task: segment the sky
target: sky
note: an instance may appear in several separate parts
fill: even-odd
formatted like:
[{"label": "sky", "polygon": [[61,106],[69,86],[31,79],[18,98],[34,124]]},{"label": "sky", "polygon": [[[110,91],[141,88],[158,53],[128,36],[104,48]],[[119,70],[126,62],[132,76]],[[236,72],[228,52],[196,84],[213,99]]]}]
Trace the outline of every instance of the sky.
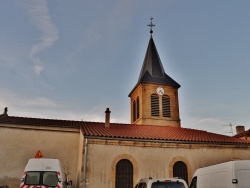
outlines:
[{"label": "sky", "polygon": [[153,16],[153,38],[166,73],[181,85],[179,92],[179,102],[181,126],[185,128],[197,129],[227,135],[236,134],[235,129],[236,125],[244,125],[247,131],[250,126],[250,81],[250,0],[244,0],[128,0],[4,0],[0,0],[0,114],[7,106],[9,116],[85,121],[104,122],[106,107],[111,109],[111,123],[130,123],[130,100],[128,95],[137,82],[143,62],[150,36],[148,24]]}]

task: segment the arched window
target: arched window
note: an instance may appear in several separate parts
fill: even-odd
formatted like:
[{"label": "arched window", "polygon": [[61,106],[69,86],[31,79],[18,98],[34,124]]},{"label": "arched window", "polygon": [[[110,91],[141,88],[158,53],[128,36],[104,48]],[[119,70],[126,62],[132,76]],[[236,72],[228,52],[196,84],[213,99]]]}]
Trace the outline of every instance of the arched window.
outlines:
[{"label": "arched window", "polygon": [[136,103],[134,99],[133,104],[133,113],[132,111],[133,115],[133,121],[137,120],[136,119]]},{"label": "arched window", "polygon": [[152,94],[151,97],[151,116],[159,116],[159,98],[157,94]]},{"label": "arched window", "polygon": [[163,117],[171,117],[171,110],[170,103],[170,99],[168,95],[163,95],[162,98],[162,103],[163,113]]},{"label": "arched window", "polygon": [[133,188],[133,166],[131,162],[130,161],[126,159],[123,159],[119,161],[116,166],[116,173],[115,188]]},{"label": "arched window", "polygon": [[179,177],[185,180],[187,183],[188,185],[188,174],[187,167],[185,163],[181,161],[178,161],[174,164],[173,169],[173,177]]},{"label": "arched window", "polygon": [[140,110],[139,105],[139,97],[137,97],[136,102],[136,118],[138,119],[140,116],[140,111],[139,108]]}]

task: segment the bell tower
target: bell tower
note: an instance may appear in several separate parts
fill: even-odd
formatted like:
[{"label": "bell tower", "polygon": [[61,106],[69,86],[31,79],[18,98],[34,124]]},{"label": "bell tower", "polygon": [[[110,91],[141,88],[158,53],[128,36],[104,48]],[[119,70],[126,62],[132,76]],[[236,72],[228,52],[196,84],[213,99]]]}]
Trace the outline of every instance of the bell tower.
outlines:
[{"label": "bell tower", "polygon": [[152,22],[153,18],[149,18],[152,20],[148,26],[150,27],[150,37],[146,53],[139,77],[138,82],[129,94],[130,100],[131,124],[155,125],[168,126],[181,127],[180,122],[179,111],[178,94],[178,90],[181,86],[169,76],[165,72],[156,48],[153,38],[152,34],[153,32],[152,27],[155,26]]}]

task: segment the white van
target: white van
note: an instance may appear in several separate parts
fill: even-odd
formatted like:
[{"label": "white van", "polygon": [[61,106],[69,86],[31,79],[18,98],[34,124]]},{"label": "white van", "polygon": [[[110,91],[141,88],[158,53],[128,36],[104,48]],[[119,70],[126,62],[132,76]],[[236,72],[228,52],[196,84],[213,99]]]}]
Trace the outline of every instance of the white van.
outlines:
[{"label": "white van", "polygon": [[21,181],[20,188],[25,188],[32,187],[32,186],[41,188],[54,187],[66,188],[67,186],[72,184],[71,182],[67,182],[66,176],[64,170],[61,165],[60,161],[58,159],[40,158],[29,159],[24,171],[23,174]]},{"label": "white van", "polygon": [[231,161],[202,168],[196,170],[196,171],[193,176],[192,181],[189,187],[190,188],[250,188],[250,160],[240,160],[238,161]]},{"label": "white van", "polygon": [[150,177],[151,178],[145,178],[140,180],[135,187],[136,188],[188,188],[187,184],[186,184],[185,180],[184,180],[180,178],[158,178],[154,179]]}]

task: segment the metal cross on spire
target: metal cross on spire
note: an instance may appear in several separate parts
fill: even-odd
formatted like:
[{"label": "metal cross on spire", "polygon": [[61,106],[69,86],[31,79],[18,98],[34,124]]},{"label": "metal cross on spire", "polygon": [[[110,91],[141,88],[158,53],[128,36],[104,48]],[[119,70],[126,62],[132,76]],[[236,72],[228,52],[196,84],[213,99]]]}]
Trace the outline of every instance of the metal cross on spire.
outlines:
[{"label": "metal cross on spire", "polygon": [[156,26],[152,23],[153,18],[151,16],[150,19],[151,20],[150,24],[146,25],[150,27],[150,31],[151,35],[151,37],[153,32],[152,27]]}]

